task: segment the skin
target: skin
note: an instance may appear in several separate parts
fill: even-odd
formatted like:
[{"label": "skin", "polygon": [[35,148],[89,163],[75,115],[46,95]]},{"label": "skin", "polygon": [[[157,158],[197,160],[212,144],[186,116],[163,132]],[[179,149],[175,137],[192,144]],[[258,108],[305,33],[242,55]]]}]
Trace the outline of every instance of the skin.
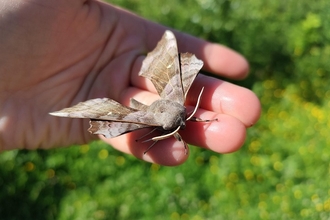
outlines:
[{"label": "skin", "polygon": [[[32,1],[20,0],[0,0],[0,147],[0,151],[16,149],[46,149],[86,143],[99,137],[86,132],[89,126],[88,120],[52,117],[48,113],[97,97],[108,97],[127,105],[132,97],[146,104],[151,103],[159,97],[151,82],[137,75],[146,53],[154,48],[164,32],[168,28],[148,21],[122,9],[99,1],[65,0],[36,0]],[[188,143],[220,153],[236,152],[243,144],[246,136],[246,129],[256,123],[260,115],[260,103],[254,93],[249,90],[215,78],[199,74],[192,86],[187,97],[188,110],[192,109],[202,86],[206,87],[196,116],[205,119],[219,119],[211,123],[187,122],[186,129],[180,132],[183,139]],[[224,46],[208,42],[174,30],[178,43],[179,52],[191,52],[204,61],[203,69],[216,75],[236,79],[242,79],[248,74],[248,62],[239,54]],[[183,143],[170,138],[158,142],[147,154],[142,154],[152,142],[143,143],[134,141],[148,131],[141,130],[111,139],[100,138],[118,150],[135,156],[149,162],[172,166],[182,164],[190,155],[185,153]]]}]

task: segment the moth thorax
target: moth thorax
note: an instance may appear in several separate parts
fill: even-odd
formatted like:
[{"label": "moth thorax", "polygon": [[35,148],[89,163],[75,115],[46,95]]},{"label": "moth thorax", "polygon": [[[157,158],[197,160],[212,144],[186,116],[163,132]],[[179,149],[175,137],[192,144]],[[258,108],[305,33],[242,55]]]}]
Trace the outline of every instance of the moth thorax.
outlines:
[{"label": "moth thorax", "polygon": [[154,114],[155,120],[159,123],[157,124],[161,124],[163,129],[166,130],[172,130],[177,128],[180,127],[183,129],[185,127],[186,109],[184,106],[176,102],[169,100],[163,100],[161,99],[154,102],[150,105],[149,110],[150,111]]}]

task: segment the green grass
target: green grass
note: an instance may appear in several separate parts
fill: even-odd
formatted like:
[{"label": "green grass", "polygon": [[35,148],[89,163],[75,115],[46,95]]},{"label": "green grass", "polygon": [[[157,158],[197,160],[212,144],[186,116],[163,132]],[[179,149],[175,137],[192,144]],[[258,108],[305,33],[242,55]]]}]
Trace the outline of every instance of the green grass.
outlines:
[{"label": "green grass", "polygon": [[326,0],[315,2],[304,0],[298,1],[227,0],[214,1],[210,0],[163,1],[131,1],[112,1],[134,11],[147,18],[212,41],[224,44],[237,50],[247,57],[251,65],[250,77],[241,82],[234,82],[252,89],[258,95],[262,103],[263,112],[260,121],[248,131],[247,141],[241,150],[232,154],[220,155],[191,146],[191,155],[186,163],[178,167],[165,167],[146,163],[127,155],[123,154],[100,142],[94,142],[87,145],[44,151],[14,151],[2,153],[0,157],[0,219],[264,219],[330,219],[330,78],[330,16],[328,12],[330,2]]}]

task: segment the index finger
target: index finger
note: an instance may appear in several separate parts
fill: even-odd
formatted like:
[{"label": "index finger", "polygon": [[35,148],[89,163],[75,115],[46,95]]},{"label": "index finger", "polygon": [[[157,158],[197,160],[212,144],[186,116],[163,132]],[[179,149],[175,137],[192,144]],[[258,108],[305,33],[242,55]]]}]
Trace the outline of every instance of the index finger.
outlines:
[{"label": "index finger", "polygon": [[147,48],[149,51],[153,50],[157,43],[160,39],[166,29],[170,29],[175,35],[177,40],[178,48],[179,52],[187,52],[195,54],[197,58],[204,60],[204,70],[215,74],[221,76],[234,79],[241,79],[247,76],[249,70],[249,66],[247,60],[243,56],[231,49],[223,45],[208,42],[202,39],[192,36],[188,34],[177,31],[157,24],[150,24],[146,29],[146,35]]}]

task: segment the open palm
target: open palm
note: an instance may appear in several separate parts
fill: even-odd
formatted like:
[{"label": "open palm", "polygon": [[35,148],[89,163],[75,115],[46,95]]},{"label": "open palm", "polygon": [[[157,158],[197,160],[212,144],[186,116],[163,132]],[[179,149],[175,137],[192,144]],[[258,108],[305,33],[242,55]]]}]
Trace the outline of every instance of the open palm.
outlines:
[{"label": "open palm", "polygon": [[[137,75],[147,52],[153,49],[166,28],[145,20],[119,8],[97,1],[46,1],[42,0],[20,3],[12,1],[0,10],[2,15],[0,19],[0,138],[1,150],[24,148],[30,149],[58,147],[85,143],[97,137],[88,133],[88,120],[60,118],[49,116],[49,112],[71,106],[79,102],[98,97],[108,97],[127,105],[131,96],[144,103],[150,103],[159,97],[151,82]],[[185,130],[181,132],[183,138],[189,143],[222,153],[235,151],[244,143],[246,128],[254,124],[260,115],[260,104],[255,95],[247,89],[210,77],[199,75],[189,91],[187,105],[194,105],[201,86],[205,87],[200,107],[196,116],[207,119],[218,118],[219,121],[207,124],[190,122]],[[223,46],[209,43],[185,34],[175,32],[180,52],[191,52],[204,61],[205,70],[222,76],[239,79],[244,77],[248,70],[247,62],[238,54]],[[145,155],[143,153],[150,143],[136,143],[135,139],[144,132],[139,131],[111,139],[101,138],[119,150],[132,154],[147,161],[168,165],[178,165],[187,159],[182,144],[171,138],[161,141]]]}]

